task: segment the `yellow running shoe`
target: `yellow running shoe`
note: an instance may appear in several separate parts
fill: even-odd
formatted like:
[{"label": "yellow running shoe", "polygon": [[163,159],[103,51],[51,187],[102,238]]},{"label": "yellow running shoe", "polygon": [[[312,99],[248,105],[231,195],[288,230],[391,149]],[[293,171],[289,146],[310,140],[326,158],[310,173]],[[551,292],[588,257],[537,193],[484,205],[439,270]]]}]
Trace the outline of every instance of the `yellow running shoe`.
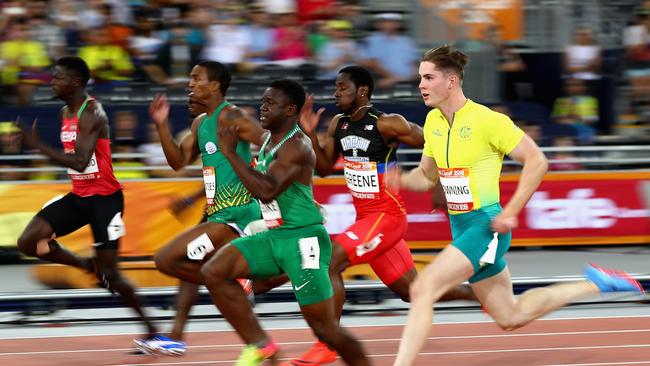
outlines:
[{"label": "yellow running shoe", "polygon": [[267,359],[271,358],[276,355],[279,349],[275,343],[270,340],[265,347],[259,348],[253,345],[246,345],[243,350],[235,364],[235,366],[256,366],[260,365]]}]

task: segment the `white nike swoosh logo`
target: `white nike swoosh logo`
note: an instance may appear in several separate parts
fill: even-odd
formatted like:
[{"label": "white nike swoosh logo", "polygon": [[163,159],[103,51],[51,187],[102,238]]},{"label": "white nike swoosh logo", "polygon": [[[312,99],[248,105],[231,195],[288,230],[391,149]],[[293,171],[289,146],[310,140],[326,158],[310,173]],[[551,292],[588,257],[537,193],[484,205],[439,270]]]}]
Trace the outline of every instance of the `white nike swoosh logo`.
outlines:
[{"label": "white nike swoosh logo", "polygon": [[308,281],[306,282],[301,285],[297,287],[294,286],[294,290],[297,291],[298,291],[308,284],[311,281]]}]

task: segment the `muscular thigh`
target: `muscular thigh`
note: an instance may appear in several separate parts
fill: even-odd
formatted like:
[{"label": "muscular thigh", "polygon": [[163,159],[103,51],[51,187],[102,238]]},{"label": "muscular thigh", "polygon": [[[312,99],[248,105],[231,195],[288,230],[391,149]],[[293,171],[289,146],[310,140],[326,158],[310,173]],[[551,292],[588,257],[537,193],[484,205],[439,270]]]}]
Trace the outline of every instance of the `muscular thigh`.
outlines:
[{"label": "muscular thigh", "polygon": [[495,275],[477,282],[471,284],[472,289],[479,301],[491,316],[496,319],[501,319],[506,318],[516,312],[516,301],[513,295],[513,291],[511,277],[509,270],[506,266],[502,271]]},{"label": "muscular thigh", "polygon": [[226,244],[238,238],[239,234],[228,225],[224,223],[204,222],[185,231],[162,248],[159,255],[174,258],[200,262],[206,260],[218,250]]},{"label": "muscular thigh", "polygon": [[357,221],[341,234],[336,237],[335,241],[345,249],[349,261],[351,265],[363,263],[369,263],[374,259],[391,249],[401,241],[405,233],[407,226],[407,221],[406,216],[394,216],[384,213],[376,213],[367,216]]}]

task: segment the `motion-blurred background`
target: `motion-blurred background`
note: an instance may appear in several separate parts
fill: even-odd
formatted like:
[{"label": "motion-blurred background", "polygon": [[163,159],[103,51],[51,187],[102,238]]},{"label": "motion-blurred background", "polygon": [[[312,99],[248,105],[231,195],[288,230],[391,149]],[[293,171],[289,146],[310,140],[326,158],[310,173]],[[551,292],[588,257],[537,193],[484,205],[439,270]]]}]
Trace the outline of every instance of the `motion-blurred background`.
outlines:
[{"label": "motion-blurred background", "polygon": [[[216,60],[229,65],[235,77],[226,97],[256,116],[260,96],[271,79],[283,77],[301,80],[318,105],[328,108],[319,129],[324,132],[328,119],[337,112],[332,102],[336,71],[347,64],[361,64],[373,72],[378,86],[372,98],[376,107],[422,124],[427,112],[418,92],[417,65],[423,50],[450,42],[471,56],[463,84],[467,96],[507,114],[542,146],[551,161],[551,172],[520,217],[521,227],[515,233],[514,248],[643,245],[650,243],[650,1],[630,0],[291,0],[244,1],[208,0],[46,0],[38,1],[0,1],[0,181],[0,251],[2,287],[13,290],[92,286],[92,279],[19,256],[15,246],[17,236],[45,201],[70,189],[63,168],[52,165],[35,152],[25,149],[12,122],[18,116],[28,121],[38,117],[38,133],[53,145],[58,145],[60,101],[52,99],[48,84],[52,62],[63,55],[80,55],[93,70],[89,92],[103,103],[110,117],[116,174],[125,185],[127,234],[122,243],[123,266],[141,287],[173,284],[156,273],[150,261],[152,254],[181,230],[198,222],[203,208],[199,198],[194,206],[174,216],[169,208],[201,187],[199,165],[176,173],[168,168],[146,110],[155,93],[167,93],[172,104],[171,121],[179,137],[189,126],[186,85],[190,68],[201,60]],[[445,213],[433,210],[427,194],[404,194],[409,210],[409,244],[423,263],[451,239]],[[354,220],[354,211],[342,177],[315,180],[315,196],[330,211],[327,227],[331,234],[339,233]],[[76,251],[90,252],[92,239],[86,229],[61,240]],[[508,163],[504,168],[502,199],[507,200],[514,189],[518,167]],[[420,159],[418,150],[405,150],[399,157],[406,170]],[[369,278],[370,272],[361,268],[348,272],[347,279]]]}]

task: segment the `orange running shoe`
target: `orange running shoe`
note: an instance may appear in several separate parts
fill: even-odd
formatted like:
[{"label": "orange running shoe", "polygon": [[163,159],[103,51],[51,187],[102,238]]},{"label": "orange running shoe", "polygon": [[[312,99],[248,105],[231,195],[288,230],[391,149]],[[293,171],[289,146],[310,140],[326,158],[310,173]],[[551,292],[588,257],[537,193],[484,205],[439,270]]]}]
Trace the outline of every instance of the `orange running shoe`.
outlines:
[{"label": "orange running shoe", "polygon": [[255,298],[253,288],[253,282],[249,279],[245,278],[241,278],[236,280],[240,285],[243,289],[246,295],[248,300],[252,307],[255,307]]},{"label": "orange running shoe", "polygon": [[313,366],[332,363],[337,360],[337,353],[329,348],[325,343],[318,341],[306,352],[303,355],[296,359],[290,360],[282,365],[289,366]]}]

